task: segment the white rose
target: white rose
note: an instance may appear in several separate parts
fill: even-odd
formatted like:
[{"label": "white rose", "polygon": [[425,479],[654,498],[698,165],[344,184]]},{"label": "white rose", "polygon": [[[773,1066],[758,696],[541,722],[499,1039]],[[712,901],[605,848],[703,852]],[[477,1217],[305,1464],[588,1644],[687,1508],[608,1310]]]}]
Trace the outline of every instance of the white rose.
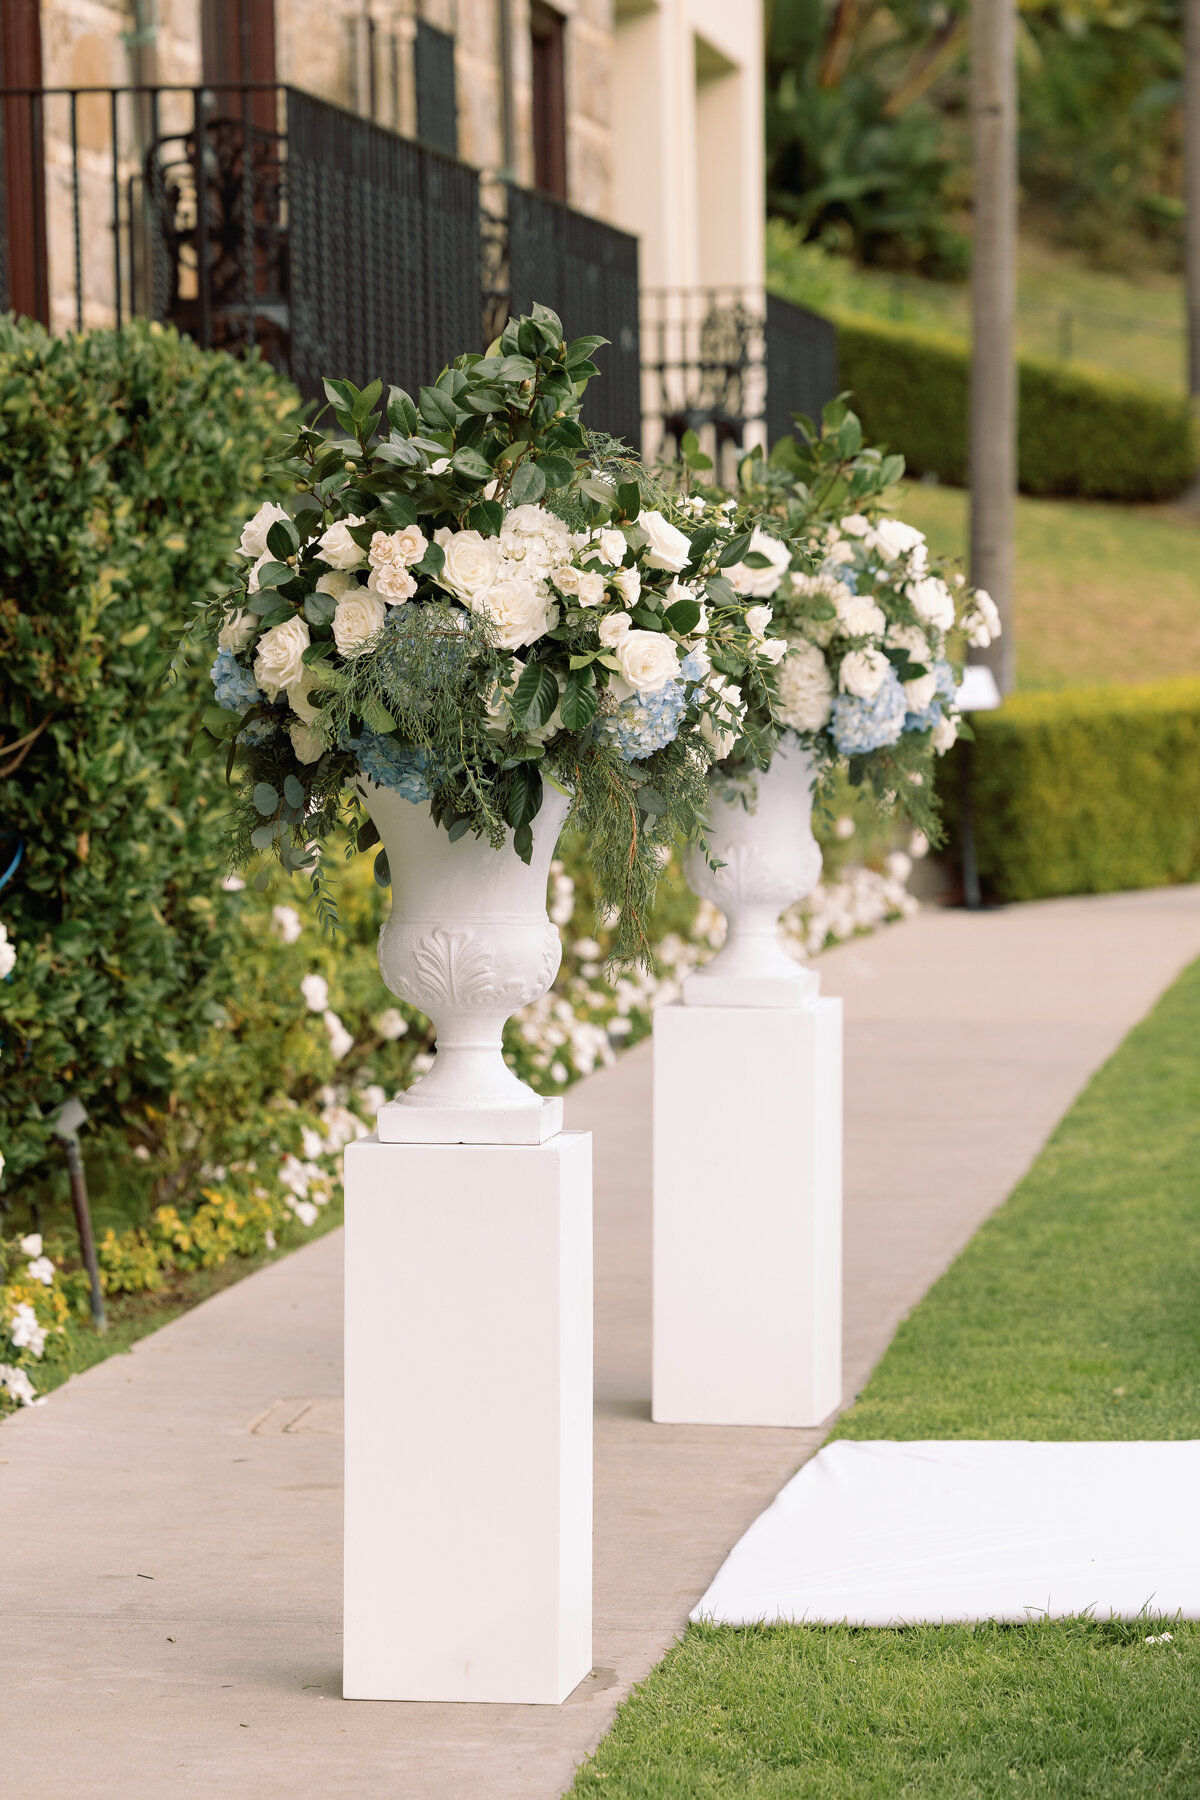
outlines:
[{"label": "white rose", "polygon": [[558,617],[558,609],[552,606],[543,590],[528,579],[517,577],[497,581],[484,592],[470,599],[471,609],[488,615],[497,627],[496,641],[501,648],[513,650],[532,644],[552,628]]},{"label": "white rose", "polygon": [[248,558],[261,559],[267,552],[267,536],[272,525],[280,520],[286,520],[289,516],[285,508],[269,501],[262,505],[252,519],[243,526],[239,543],[239,551]]},{"label": "white rose", "polygon": [[649,567],[677,573],[687,566],[691,556],[690,540],[658,511],[642,511],[637,522],[644,529],[648,542],[648,552],[645,559]]},{"label": "white rose", "polygon": [[497,578],[501,557],[498,539],[484,537],[475,530],[452,531],[443,527],[435,535],[444,552],[445,562],[438,581],[459,597],[468,601],[488,588]]},{"label": "white rose", "polygon": [[883,684],[891,665],[881,650],[873,649],[850,651],[843,659],[839,673],[839,687],[842,692],[868,700],[875,698]]},{"label": "white rose", "polygon": [[345,657],[355,656],[381,630],[387,615],[385,604],[373,594],[361,587],[338,601],[332,623],[334,642],[339,652]]},{"label": "white rose", "polygon": [[932,702],[938,690],[938,679],[936,674],[928,673],[903,684],[908,710],[914,713],[923,712]]},{"label": "white rose", "polygon": [[624,611],[617,611],[603,617],[599,622],[598,631],[600,643],[607,648],[614,648],[621,643],[631,630],[632,622],[630,615]]},{"label": "white rose", "polygon": [[839,583],[841,591],[835,601],[838,620],[845,635],[852,637],[869,636],[882,636],[886,630],[887,621],[882,611],[869,597],[856,595]]},{"label": "white rose", "polygon": [[582,571],[579,576],[578,597],[581,606],[589,607],[601,604],[605,597],[605,579],[598,571]]},{"label": "white rose", "polygon": [[779,664],[788,653],[788,645],[786,639],[777,637],[763,640],[758,647],[759,655],[772,664]]},{"label": "white rose", "polygon": [[773,617],[773,610],[767,605],[757,605],[747,609],[745,617],[747,627],[753,636],[759,639],[765,638],[767,628]]},{"label": "white rose", "polygon": [[840,523],[840,530],[843,535],[864,539],[871,535],[872,529],[869,521],[864,515],[854,514],[843,518]]},{"label": "white rose", "polygon": [[700,720],[700,734],[710,745],[717,760],[730,754],[734,746],[745,712],[741,688],[720,673],[708,676],[707,686],[718,702],[718,719],[708,712],[703,713]]},{"label": "white rose", "polygon": [[958,719],[955,715],[944,716],[935,725],[932,732],[932,746],[939,755],[949,750],[958,739]]},{"label": "white rose", "polygon": [[615,648],[622,676],[637,693],[658,693],[679,674],[679,656],[675,644],[663,633],[643,630],[629,630]]},{"label": "white rose", "polygon": [[297,616],[270,629],[259,639],[254,664],[254,673],[257,684],[272,699],[276,698],[280,690],[289,688],[308,672],[301,658],[311,642],[309,630],[303,619]]},{"label": "white rose", "polygon": [[318,761],[324,752],[325,744],[321,731],[315,726],[300,719],[289,721],[287,728],[289,738],[298,761],[304,764],[310,764]]},{"label": "white rose", "polygon": [[826,552],[825,561],[828,565],[841,566],[854,562],[854,553],[852,545],[842,540],[836,540],[830,544]]},{"label": "white rose", "polygon": [[619,530],[610,528],[600,530],[595,552],[602,561],[611,566],[616,567],[622,564],[627,550],[627,544],[623,533]]},{"label": "white rose", "polygon": [[288,698],[290,709],[304,722],[310,724],[318,717],[319,708],[309,699],[315,685],[311,668],[306,666],[303,679],[297,682],[288,689]]},{"label": "white rose", "polygon": [[354,541],[350,535],[351,528],[361,526],[364,522],[363,517],[353,516],[345,520],[338,521],[326,529],[319,540],[320,558],[334,569],[345,571],[357,568],[365,561],[365,553]]},{"label": "white rose", "polygon": [[580,585],[582,578],[582,571],[569,564],[554,571],[552,578],[560,593],[566,598],[576,598],[580,591]]},{"label": "white rose", "polygon": [[257,616],[243,609],[238,609],[226,615],[218,633],[218,648],[232,652],[236,655],[245,649],[253,639],[259,623]]},{"label": "white rose", "polygon": [[893,624],[888,629],[885,640],[888,645],[904,649],[912,661],[919,664],[927,664],[931,659],[931,653],[925,636],[919,627],[899,624]]},{"label": "white rose", "polygon": [[914,568],[923,568],[926,562],[925,537],[922,532],[898,519],[883,517],[877,523],[873,532],[874,546],[885,561],[892,561],[900,556],[914,553],[913,564]]},{"label": "white rose", "polygon": [[746,554],[759,553],[770,559],[767,567],[752,567],[743,562],[736,563],[724,572],[737,593],[765,599],[776,593],[791,562],[791,550],[756,524]]},{"label": "white rose", "polygon": [[389,562],[372,569],[367,586],[370,591],[381,596],[388,605],[402,604],[416,592],[417,584],[409,569],[399,562]]},{"label": "white rose", "polygon": [[627,605],[631,606],[636,605],[640,597],[641,587],[641,574],[637,567],[621,568],[612,579],[611,585],[616,588]]},{"label": "white rose", "polygon": [[908,584],[907,592],[915,610],[924,621],[938,631],[945,632],[953,627],[955,618],[953,597],[945,583],[936,577],[925,577]]},{"label": "white rose", "polygon": [[260,591],[259,573],[265,564],[274,560],[269,551],[264,551],[250,570],[248,582],[248,591],[252,593]]},{"label": "white rose", "polygon": [[817,647],[802,640],[793,640],[780,669],[778,680],[782,717],[785,724],[798,731],[809,732],[820,730],[827,724],[831,714],[833,693],[833,682],[823,654]]},{"label": "white rose", "polygon": [[358,588],[359,584],[353,573],[334,571],[322,575],[317,582],[315,591],[330,596],[336,600],[341,598],[347,593]]},{"label": "white rose", "polygon": [[973,609],[964,617],[963,624],[969,635],[968,640],[972,648],[985,648],[1002,634],[1001,619],[996,605],[986,590],[978,589],[973,596]]}]

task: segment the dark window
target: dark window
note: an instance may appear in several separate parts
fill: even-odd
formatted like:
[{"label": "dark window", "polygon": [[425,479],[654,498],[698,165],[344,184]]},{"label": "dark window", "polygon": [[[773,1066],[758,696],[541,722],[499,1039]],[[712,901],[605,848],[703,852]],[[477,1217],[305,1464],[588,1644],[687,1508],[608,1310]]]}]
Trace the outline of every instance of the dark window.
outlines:
[{"label": "dark window", "polygon": [[[49,299],[47,275],[42,102],[38,98],[14,96],[3,101],[2,118],[0,201],[5,216],[0,221],[0,251],[8,247],[0,272],[0,306],[49,324]],[[43,84],[39,0],[4,0],[0,12],[0,86],[38,88]]]},{"label": "dark window", "polygon": [[456,157],[458,149],[458,139],[454,36],[417,18],[414,48],[414,79],[417,115],[417,136],[423,142]]},{"label": "dark window", "polygon": [[565,65],[565,27],[563,17],[539,0],[534,0],[531,9],[532,63],[532,112],[534,159],[534,186],[565,201],[568,195],[566,143]]}]

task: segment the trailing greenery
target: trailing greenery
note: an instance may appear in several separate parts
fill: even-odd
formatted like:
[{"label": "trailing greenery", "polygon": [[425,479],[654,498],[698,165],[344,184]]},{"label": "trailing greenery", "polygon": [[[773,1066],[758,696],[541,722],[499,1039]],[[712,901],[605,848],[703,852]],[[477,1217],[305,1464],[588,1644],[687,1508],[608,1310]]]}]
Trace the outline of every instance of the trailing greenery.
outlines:
[{"label": "trailing greenery", "polygon": [[[1025,493],[1140,501],[1170,498],[1185,489],[1197,469],[1196,443],[1188,402],[1097,373],[1023,355],[1019,364],[1018,484]],[[930,474],[959,486],[967,479],[967,403],[970,353],[960,340],[864,317],[837,321],[840,378],[859,413],[867,438],[903,455],[910,474]]]},{"label": "trailing greenery", "polygon": [[61,1154],[48,1137],[47,1118],[73,1093],[104,1126],[167,1098],[220,1010],[231,917],[212,873],[224,841],[220,789],[186,748],[205,704],[196,681],[167,690],[163,676],[182,620],[216,574],[236,521],[262,483],[269,439],[298,416],[295,392],[264,364],[203,351],[173,331],[147,325],[54,338],[32,323],[0,320],[0,460],[7,476],[0,543],[0,875],[20,856],[0,895],[0,915],[17,953],[16,970],[0,987],[0,1145],[14,1175]]},{"label": "trailing greenery", "polygon": [[941,787],[953,845],[960,831],[958,758],[970,760],[977,855],[984,887],[998,899],[1017,901],[1057,895],[1113,891],[1195,880],[1200,874],[1200,679],[1189,678],[1139,685],[1070,689],[1010,696],[998,712],[974,715],[976,742],[954,753]]},{"label": "trailing greenery", "polygon": [[[885,1800],[907,1793],[938,1800],[1029,1800],[1190,1799],[1200,1788],[1200,1748],[1194,1722],[1200,1624],[1147,1616],[1130,1624],[1090,1619],[889,1630],[791,1626],[750,1629],[693,1627],[620,1711],[613,1730],[578,1775],[572,1795],[621,1800]],[[912,1313],[835,1435],[858,1438],[1171,1439],[1200,1437],[1200,1186],[1200,963],[1193,965],[1092,1081],[1014,1194]]]}]

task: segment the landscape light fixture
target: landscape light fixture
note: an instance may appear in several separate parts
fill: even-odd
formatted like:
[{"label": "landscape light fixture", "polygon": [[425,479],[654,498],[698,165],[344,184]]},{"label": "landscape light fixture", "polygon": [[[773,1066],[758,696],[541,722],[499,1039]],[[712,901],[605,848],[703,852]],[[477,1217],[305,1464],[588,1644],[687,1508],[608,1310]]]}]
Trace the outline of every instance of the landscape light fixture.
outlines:
[{"label": "landscape light fixture", "polygon": [[86,1109],[77,1097],[72,1096],[59,1108],[50,1121],[50,1130],[65,1146],[73,1202],[82,1256],[89,1280],[91,1317],[98,1331],[105,1332],[107,1325],[88,1199],[85,1174],[78,1131],[88,1120]]}]

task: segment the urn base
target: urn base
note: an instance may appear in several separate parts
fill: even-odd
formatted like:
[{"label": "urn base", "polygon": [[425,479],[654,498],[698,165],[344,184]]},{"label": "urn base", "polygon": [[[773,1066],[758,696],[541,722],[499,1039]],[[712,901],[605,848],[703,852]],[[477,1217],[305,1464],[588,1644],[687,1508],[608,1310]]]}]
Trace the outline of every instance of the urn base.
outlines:
[{"label": "urn base", "polygon": [[813,971],[796,963],[793,972],[771,975],[707,974],[703,968],[688,975],[682,983],[682,1001],[685,1006],[792,1009],[813,1006],[819,998],[821,978]]},{"label": "urn base", "polygon": [[541,1145],[561,1132],[563,1125],[563,1104],[560,1097],[542,1097],[529,1090],[529,1101],[507,1106],[432,1105],[412,1103],[404,1095],[380,1107],[377,1120],[378,1137],[382,1143],[403,1144]]}]

